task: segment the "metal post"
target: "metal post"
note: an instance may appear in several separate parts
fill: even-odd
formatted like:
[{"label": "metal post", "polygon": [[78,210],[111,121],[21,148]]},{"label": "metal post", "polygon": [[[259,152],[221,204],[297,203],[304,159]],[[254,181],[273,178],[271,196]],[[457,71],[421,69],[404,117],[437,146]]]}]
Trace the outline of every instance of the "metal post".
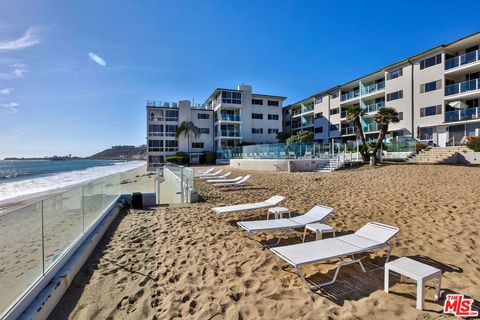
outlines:
[{"label": "metal post", "polygon": [[44,240],[45,236],[44,231],[44,202],[42,199],[41,204],[41,233],[42,237],[41,242],[42,249],[41,247],[42,253],[42,274],[45,274],[45,251]]},{"label": "metal post", "polygon": [[180,170],[180,187],[181,199],[181,203],[184,203],[184,196],[183,179],[183,167],[181,167]]},{"label": "metal post", "polygon": [[356,143],[356,152],[357,150],[356,159],[358,163],[359,161],[359,143],[357,138]]}]

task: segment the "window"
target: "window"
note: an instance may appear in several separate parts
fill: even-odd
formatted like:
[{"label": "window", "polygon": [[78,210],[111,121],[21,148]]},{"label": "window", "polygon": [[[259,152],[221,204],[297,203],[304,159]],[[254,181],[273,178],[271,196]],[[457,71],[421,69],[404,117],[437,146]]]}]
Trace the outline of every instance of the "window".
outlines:
[{"label": "window", "polygon": [[402,121],[403,119],[403,115],[404,113],[403,112],[399,112],[398,115],[399,120]]},{"label": "window", "polygon": [[323,99],[323,97],[315,97],[314,104],[318,104],[322,103]]},{"label": "window", "polygon": [[279,116],[276,114],[268,114],[268,120],[279,120]]},{"label": "window", "polygon": [[333,99],[337,98],[339,94],[338,90],[331,93],[331,98]]},{"label": "window", "polygon": [[339,113],[339,108],[333,108],[335,109],[331,109],[330,112],[331,115],[334,115]]},{"label": "window", "polygon": [[278,107],[279,106],[279,102],[277,101],[272,100],[268,100],[268,106],[274,106]]},{"label": "window", "polygon": [[252,105],[263,105],[263,100],[261,99],[252,99]]},{"label": "window", "polygon": [[203,134],[210,134],[210,129],[208,128],[200,128],[200,133]]},{"label": "window", "polygon": [[442,81],[440,80],[436,80],[438,81],[435,81],[423,84],[420,85],[420,93],[423,93],[433,91],[439,89],[441,89],[442,83]]},{"label": "window", "polygon": [[420,117],[425,117],[430,116],[437,115],[442,113],[442,106],[440,105],[436,105],[438,106],[433,106],[422,108],[420,110]]},{"label": "window", "polygon": [[263,119],[263,114],[261,113],[252,113],[252,119]]},{"label": "window", "polygon": [[286,108],[284,110],[284,114],[286,115],[290,114],[290,109]]},{"label": "window", "polygon": [[316,113],[314,117],[316,118],[314,119],[318,119],[323,118],[323,112],[319,112],[321,113]]},{"label": "window", "polygon": [[433,138],[433,128],[420,128],[420,140],[432,140]]},{"label": "window", "polygon": [[149,151],[152,152],[162,152],[163,150],[163,140],[149,140],[148,143]]},{"label": "window", "polygon": [[269,128],[268,130],[268,134],[277,134],[279,133],[279,129]]},{"label": "window", "polygon": [[203,149],[204,147],[204,143],[202,142],[192,142],[192,148],[194,148]]},{"label": "window", "polygon": [[149,156],[149,164],[152,164],[163,163],[163,156]]},{"label": "window", "polygon": [[165,151],[168,152],[173,152],[177,151],[178,147],[178,140],[166,140],[165,143]]},{"label": "window", "polygon": [[330,125],[330,131],[338,131],[338,125]]},{"label": "window", "polygon": [[178,110],[165,110],[165,121],[178,121]]},{"label": "window", "polygon": [[390,101],[399,99],[403,98],[403,90],[399,90],[401,91],[398,91],[390,93],[387,94],[387,101]]},{"label": "window", "polygon": [[210,114],[206,113],[198,113],[197,116],[198,119],[210,119]]},{"label": "window", "polygon": [[166,125],[165,128],[165,136],[175,136],[175,134],[177,130],[178,126],[176,125]]},{"label": "window", "polygon": [[241,94],[240,92],[222,91],[222,103],[241,104]]},{"label": "window", "polygon": [[263,128],[252,128],[252,134],[263,134]]},{"label": "window", "polygon": [[149,125],[149,133],[163,133],[163,125]]},{"label": "window", "polygon": [[401,68],[394,70],[387,73],[387,80],[390,80],[395,79],[403,75],[403,69]]},{"label": "window", "polygon": [[420,68],[421,70],[441,63],[442,61],[441,53],[437,55],[420,61]]},{"label": "window", "polygon": [[314,129],[314,133],[323,133],[323,127],[317,127]]}]

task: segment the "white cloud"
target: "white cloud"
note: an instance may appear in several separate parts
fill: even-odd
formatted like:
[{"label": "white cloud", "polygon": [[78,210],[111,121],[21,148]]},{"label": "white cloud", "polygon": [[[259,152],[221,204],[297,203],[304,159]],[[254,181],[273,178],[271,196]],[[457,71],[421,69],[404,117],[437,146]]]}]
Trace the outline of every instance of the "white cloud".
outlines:
[{"label": "white cloud", "polygon": [[88,54],[91,59],[98,64],[102,66],[106,66],[106,63],[101,57],[94,53],[90,52]]},{"label": "white cloud", "polygon": [[19,38],[12,40],[0,40],[0,51],[5,50],[17,50],[27,48],[38,44],[41,42],[40,37],[36,28],[31,27]]},{"label": "white cloud", "polygon": [[25,64],[15,63],[16,64],[11,64],[6,67],[11,68],[11,71],[7,72],[0,73],[0,79],[10,79],[19,78],[24,76],[26,72],[28,72],[27,68]]},{"label": "white cloud", "polygon": [[0,89],[0,94],[5,95],[9,95],[13,90],[13,88],[2,88],[4,89]]},{"label": "white cloud", "polygon": [[0,104],[0,114],[14,114],[18,112],[17,108],[19,105],[19,104],[15,102],[12,102],[8,103]]}]

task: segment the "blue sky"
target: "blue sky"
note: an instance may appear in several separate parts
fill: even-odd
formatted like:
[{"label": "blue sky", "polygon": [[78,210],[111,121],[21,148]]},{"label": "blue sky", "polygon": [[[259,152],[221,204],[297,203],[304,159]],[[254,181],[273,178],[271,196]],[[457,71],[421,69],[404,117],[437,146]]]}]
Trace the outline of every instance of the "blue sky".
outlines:
[{"label": "blue sky", "polygon": [[145,144],[145,104],[147,99],[169,100],[188,99],[203,102],[216,87],[235,88],[238,83],[250,83],[256,92],[288,96],[287,102],[293,102],[330,87],[350,80],[416,53],[480,30],[478,1],[462,1],[461,5],[451,1],[351,1],[198,1],[102,1],[0,0],[0,159],[9,156],[38,156],[58,154],[90,155],[116,144]]}]

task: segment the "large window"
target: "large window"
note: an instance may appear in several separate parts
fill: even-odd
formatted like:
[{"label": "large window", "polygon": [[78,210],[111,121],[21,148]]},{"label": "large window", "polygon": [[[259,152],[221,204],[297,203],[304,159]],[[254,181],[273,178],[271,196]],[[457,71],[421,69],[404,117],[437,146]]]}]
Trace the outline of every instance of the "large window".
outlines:
[{"label": "large window", "polygon": [[158,135],[163,134],[163,125],[149,125],[149,134],[154,135]]},{"label": "large window", "polygon": [[323,133],[323,127],[317,127],[314,129],[314,133]]},{"label": "large window", "polygon": [[241,94],[240,92],[222,91],[222,103],[239,104],[241,104]]},{"label": "large window", "polygon": [[261,113],[252,113],[252,119],[263,119],[263,114]]},{"label": "large window", "polygon": [[149,140],[148,143],[149,151],[152,152],[162,152],[163,150],[163,140]]},{"label": "large window", "polygon": [[398,91],[390,93],[387,94],[387,101],[390,101],[399,99],[403,98],[403,90],[399,90],[401,91]]},{"label": "large window", "polygon": [[203,134],[210,134],[210,129],[208,128],[200,128],[200,133]]},{"label": "large window", "polygon": [[198,113],[197,116],[198,119],[210,119],[210,114],[208,113]]},{"label": "large window", "polygon": [[432,140],[433,138],[433,128],[420,128],[420,140]]},{"label": "large window", "polygon": [[442,83],[442,81],[440,80],[436,80],[438,81],[435,81],[423,84],[420,85],[420,93],[423,93],[432,91],[436,90],[441,89]]},{"label": "large window", "polygon": [[420,110],[420,117],[424,117],[437,115],[442,113],[442,106],[440,105],[436,105],[438,106],[433,106],[422,108]]},{"label": "large window", "polygon": [[339,94],[338,90],[331,93],[331,98],[333,99],[337,98]]},{"label": "large window", "polygon": [[315,119],[319,119],[323,117],[323,112],[318,112],[320,113],[315,113],[314,117]]},{"label": "large window", "polygon": [[192,148],[203,149],[204,147],[204,143],[202,142],[192,142],[191,146]]},{"label": "large window", "polygon": [[332,125],[334,124],[330,125],[330,131],[338,131],[339,129],[338,130],[338,125]]},{"label": "large window", "polygon": [[421,70],[427,68],[428,68],[441,63],[442,61],[441,53],[437,55],[420,61],[420,68]]},{"label": "large window", "polygon": [[279,120],[279,115],[275,114],[268,114],[268,120]]},{"label": "large window", "polygon": [[178,141],[176,140],[166,140],[165,143],[165,151],[168,152],[173,152],[177,151],[178,147]]},{"label": "large window", "polygon": [[335,109],[331,109],[330,112],[331,115],[334,115],[339,113],[339,108],[333,108]]},{"label": "large window", "polygon": [[278,107],[279,106],[279,102],[274,100],[268,100],[268,106],[274,106]]},{"label": "large window", "polygon": [[392,80],[397,78],[403,75],[403,69],[401,68],[394,70],[387,73],[387,80]]},{"label": "large window", "polygon": [[252,105],[263,105],[263,100],[261,99],[252,99]]},{"label": "large window", "polygon": [[178,121],[178,110],[165,110],[165,121]]},{"label": "large window", "polygon": [[263,128],[252,128],[252,134],[263,134]]},{"label": "large window", "polygon": [[277,134],[279,133],[279,129],[271,128],[268,129],[268,134]]},{"label": "large window", "polygon": [[165,136],[175,136],[175,134],[177,130],[178,126],[176,125],[166,125],[165,128]]},{"label": "large window", "polygon": [[314,104],[318,104],[322,103],[323,99],[323,97],[315,97]]}]

